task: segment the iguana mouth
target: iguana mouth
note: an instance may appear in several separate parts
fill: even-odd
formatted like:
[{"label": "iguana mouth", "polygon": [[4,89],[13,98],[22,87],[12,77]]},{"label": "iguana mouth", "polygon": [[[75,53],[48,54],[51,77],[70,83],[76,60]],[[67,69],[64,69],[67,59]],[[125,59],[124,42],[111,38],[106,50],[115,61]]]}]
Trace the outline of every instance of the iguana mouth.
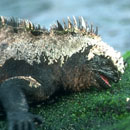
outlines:
[{"label": "iguana mouth", "polygon": [[102,81],[99,82],[101,82],[101,86],[102,85],[105,87],[111,87],[111,85],[109,79],[103,75],[100,75],[100,77]]},{"label": "iguana mouth", "polygon": [[118,82],[119,80],[119,78],[111,75],[111,78],[110,75],[108,76],[105,74],[99,73],[97,76],[97,80],[101,87],[108,88],[109,88],[111,87],[111,83],[114,82]]},{"label": "iguana mouth", "polygon": [[110,70],[97,69],[99,70],[96,70],[95,74],[96,72],[96,79],[100,86],[106,88],[110,88],[111,87],[111,83],[113,82],[117,83],[118,82],[120,78],[120,73],[119,75],[118,71],[113,71],[109,69]]}]

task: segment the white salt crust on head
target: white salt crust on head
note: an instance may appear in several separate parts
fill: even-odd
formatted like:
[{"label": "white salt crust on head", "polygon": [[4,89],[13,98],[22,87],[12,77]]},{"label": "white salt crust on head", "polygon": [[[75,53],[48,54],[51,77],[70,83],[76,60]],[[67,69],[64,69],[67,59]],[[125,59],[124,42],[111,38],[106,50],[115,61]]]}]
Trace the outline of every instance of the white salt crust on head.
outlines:
[{"label": "white salt crust on head", "polygon": [[110,58],[115,66],[117,67],[118,71],[121,71],[119,72],[124,73],[125,66],[124,65],[123,57],[122,57],[120,52],[118,52],[112,48],[112,47],[108,45],[104,42],[102,41],[100,41],[95,44],[93,46],[90,50],[89,55],[88,53],[88,58],[89,60],[93,58],[95,55],[95,54],[98,55],[102,55],[109,59]]}]

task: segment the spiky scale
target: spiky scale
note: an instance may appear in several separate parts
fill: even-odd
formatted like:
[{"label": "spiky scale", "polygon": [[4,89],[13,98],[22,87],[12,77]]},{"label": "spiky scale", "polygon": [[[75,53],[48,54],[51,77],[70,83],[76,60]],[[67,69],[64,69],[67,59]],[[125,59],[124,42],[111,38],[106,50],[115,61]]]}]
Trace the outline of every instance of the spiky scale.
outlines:
[{"label": "spiky scale", "polygon": [[34,29],[33,26],[32,22],[29,21],[29,26],[30,30],[33,30]]},{"label": "spiky scale", "polygon": [[5,19],[2,15],[0,18],[1,23],[4,25],[6,20]]},{"label": "spiky scale", "polygon": [[64,20],[65,19],[62,20],[64,25],[64,30],[68,29],[67,28],[67,26]]},{"label": "spiky scale", "polygon": [[77,30],[78,30],[78,26],[77,21],[74,15],[73,17],[74,25],[74,29]]},{"label": "spiky scale", "polygon": [[96,26],[95,34],[98,35],[98,27]]},{"label": "spiky scale", "polygon": [[32,29],[32,23],[31,22],[27,20],[26,22],[25,20],[25,27],[30,30]]},{"label": "spiky scale", "polygon": [[57,21],[58,29],[57,27],[58,30],[63,31],[64,30],[62,26],[58,20]]},{"label": "spiky scale", "polygon": [[93,33],[93,24],[91,22],[90,33]]},{"label": "spiky scale", "polygon": [[77,26],[77,21],[75,17],[76,16],[73,16],[74,26],[78,27]]},{"label": "spiky scale", "polygon": [[68,18],[67,16],[68,20],[68,29],[71,29],[73,27],[72,23],[69,16]]},{"label": "spiky scale", "polygon": [[35,31],[35,26],[36,25],[32,24],[32,27]]},{"label": "spiky scale", "polygon": [[80,15],[79,17],[79,21],[78,28],[81,29],[82,29],[82,25],[81,27],[82,23]]},{"label": "spiky scale", "polygon": [[26,28],[26,20],[23,20],[22,22],[24,27]]},{"label": "spiky scale", "polygon": [[86,31],[86,24],[84,19],[81,15],[81,19],[82,23],[81,24],[84,30],[85,29]]}]

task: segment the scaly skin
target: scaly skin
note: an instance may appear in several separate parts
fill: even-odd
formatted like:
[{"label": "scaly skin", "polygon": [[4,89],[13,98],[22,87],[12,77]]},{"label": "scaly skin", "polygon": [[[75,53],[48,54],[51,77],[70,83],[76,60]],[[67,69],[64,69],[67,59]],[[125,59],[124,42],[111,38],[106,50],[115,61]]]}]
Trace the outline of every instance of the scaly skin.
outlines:
[{"label": "scaly skin", "polygon": [[79,24],[77,24],[77,20],[73,17],[74,23],[71,22],[70,18],[68,18],[68,27],[63,20],[64,28],[58,20],[57,25],[53,25],[49,31],[38,26],[34,25],[30,22],[22,20],[17,21],[13,18],[9,19],[8,18],[0,17],[0,100],[7,115],[8,123],[9,121],[8,128],[10,130],[35,130],[34,122],[42,123],[42,121],[40,117],[32,114],[28,112],[28,103],[40,102],[47,99],[57,91],[61,89],[68,91],[82,91],[86,90],[91,87],[106,88],[111,86],[109,82],[110,81],[118,82],[122,73],[124,73],[124,63],[122,58],[119,53],[102,41],[98,33],[97,27],[94,33],[93,26],[89,29],[81,16],[79,19]]}]

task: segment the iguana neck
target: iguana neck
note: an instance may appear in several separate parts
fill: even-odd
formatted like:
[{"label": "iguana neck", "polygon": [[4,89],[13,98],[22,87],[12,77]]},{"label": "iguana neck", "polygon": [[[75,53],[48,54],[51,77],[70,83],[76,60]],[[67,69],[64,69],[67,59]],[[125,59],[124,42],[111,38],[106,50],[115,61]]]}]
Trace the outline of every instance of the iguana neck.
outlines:
[{"label": "iguana neck", "polygon": [[71,68],[69,65],[68,67],[66,66],[63,70],[63,74],[62,81],[64,89],[64,90],[75,91],[82,91],[88,89],[92,86],[96,86],[94,85],[98,86],[97,82],[95,81],[97,80],[94,80],[95,75],[89,66],[84,65],[82,66],[83,65],[79,66],[78,65],[76,66]]}]

